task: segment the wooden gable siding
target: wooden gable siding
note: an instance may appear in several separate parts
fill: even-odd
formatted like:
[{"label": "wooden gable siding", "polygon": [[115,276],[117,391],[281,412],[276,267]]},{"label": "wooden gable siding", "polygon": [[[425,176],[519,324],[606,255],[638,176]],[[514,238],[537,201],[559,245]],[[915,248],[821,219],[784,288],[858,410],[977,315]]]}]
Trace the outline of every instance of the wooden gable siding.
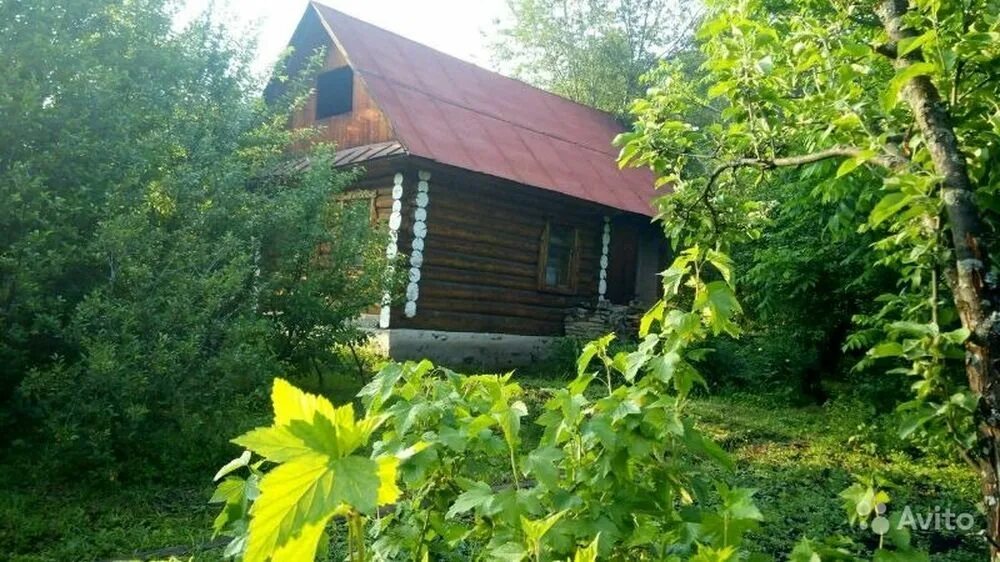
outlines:
[{"label": "wooden gable siding", "polygon": [[[290,125],[294,128],[316,126],[322,129],[318,140],[333,143],[341,149],[396,140],[390,122],[371,96],[359,73],[355,72],[353,78],[352,112],[323,119],[316,120],[316,97],[314,92],[302,108],[293,114]],[[302,68],[309,56],[322,47],[327,51],[323,72],[348,65],[348,61],[341,49],[333,43],[319,18],[313,10],[309,10],[292,39],[291,45],[294,49],[294,59],[289,61],[290,72]]]},{"label": "wooden gable siding", "polygon": [[[609,212],[605,208],[543,191],[439,166],[423,166],[432,172],[427,224],[428,228],[415,318],[406,318],[395,306],[391,327],[472,332],[488,332],[535,335],[561,335],[567,309],[583,300],[593,300],[597,297],[603,216]],[[540,244],[546,221],[577,228],[580,242],[577,292],[571,295],[538,291],[538,268]],[[412,205],[416,172],[410,171],[407,176],[402,232],[412,239]],[[412,248],[401,241],[400,248],[408,253]]]}]

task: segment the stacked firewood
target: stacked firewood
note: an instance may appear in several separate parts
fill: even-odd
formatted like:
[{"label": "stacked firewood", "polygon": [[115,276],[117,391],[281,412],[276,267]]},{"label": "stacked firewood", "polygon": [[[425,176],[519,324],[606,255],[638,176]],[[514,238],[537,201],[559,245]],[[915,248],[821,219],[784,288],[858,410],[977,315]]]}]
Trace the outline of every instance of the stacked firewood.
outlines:
[{"label": "stacked firewood", "polygon": [[584,303],[570,309],[564,321],[565,336],[588,341],[614,331],[621,338],[633,338],[637,335],[639,321],[644,311],[641,307],[634,303],[627,305],[617,305],[605,300],[591,303]]}]

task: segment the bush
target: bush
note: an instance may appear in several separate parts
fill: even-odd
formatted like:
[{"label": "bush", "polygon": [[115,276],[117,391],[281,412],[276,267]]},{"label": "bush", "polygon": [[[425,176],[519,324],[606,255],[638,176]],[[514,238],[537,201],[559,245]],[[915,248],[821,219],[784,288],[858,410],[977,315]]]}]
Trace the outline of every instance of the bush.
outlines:
[{"label": "bush", "polygon": [[714,351],[706,357],[704,366],[709,384],[717,389],[734,390],[746,390],[757,389],[789,399],[797,398],[803,390],[800,383],[806,376],[806,372],[815,366],[817,360],[815,352],[803,346],[793,335],[787,334],[783,337],[773,334],[762,335],[745,334],[739,340],[723,336],[710,342]]},{"label": "bush", "polygon": [[[44,444],[66,468],[95,470],[112,478],[171,466],[179,473],[216,462],[206,452],[222,442],[220,427],[247,426],[245,411],[259,411],[260,390],[278,373],[329,360],[330,346],[359,337],[348,321],[380,299],[385,281],[384,241],[359,211],[334,197],[353,177],[332,169],[330,149],[319,145],[303,153],[311,132],[286,129],[288,114],[303,99],[319,57],[289,87],[286,95],[269,106],[259,97],[260,82],[249,70],[252,51],[205,16],[180,33],[172,31],[171,2],[156,0],[124,4],[107,0],[65,3],[2,3],[2,20],[20,22],[0,35],[0,48],[14,66],[0,78],[0,110],[5,126],[0,132],[0,218],[0,355],[6,369],[0,392],[4,436]],[[286,160],[308,158],[312,166],[300,173],[278,173]]]}]

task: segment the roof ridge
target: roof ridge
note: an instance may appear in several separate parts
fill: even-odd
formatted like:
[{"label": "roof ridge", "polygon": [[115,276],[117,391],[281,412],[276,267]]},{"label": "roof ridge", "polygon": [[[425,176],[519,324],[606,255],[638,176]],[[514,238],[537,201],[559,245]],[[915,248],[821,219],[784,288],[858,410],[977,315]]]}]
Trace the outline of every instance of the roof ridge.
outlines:
[{"label": "roof ridge", "polygon": [[370,26],[431,51],[454,60],[460,63],[522,85],[562,101],[568,102],[595,113],[600,114],[617,123],[617,119],[614,114],[577,101],[562,95],[531,84],[523,80],[503,74],[499,72],[479,65],[455,56],[433,47],[349,14],[343,11],[326,4],[320,0],[310,0],[310,4],[365,25]]}]

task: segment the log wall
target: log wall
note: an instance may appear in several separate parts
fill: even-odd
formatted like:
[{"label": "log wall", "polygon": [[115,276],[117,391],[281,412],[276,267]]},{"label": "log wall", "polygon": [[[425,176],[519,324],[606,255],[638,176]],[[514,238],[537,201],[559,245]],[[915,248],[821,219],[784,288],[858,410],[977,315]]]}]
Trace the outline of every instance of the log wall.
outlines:
[{"label": "log wall", "polygon": [[[605,208],[536,189],[443,167],[426,165],[421,168],[431,172],[426,238],[416,315],[413,319],[397,313],[392,317],[392,327],[472,332],[490,332],[535,335],[562,335],[564,317],[569,309],[582,301],[593,301],[597,295],[603,217],[611,211]],[[547,220],[578,229],[580,243],[576,290],[574,294],[562,294],[538,290],[538,273],[540,244]],[[407,172],[407,224],[404,229],[412,226],[412,201],[416,172]]]}]

